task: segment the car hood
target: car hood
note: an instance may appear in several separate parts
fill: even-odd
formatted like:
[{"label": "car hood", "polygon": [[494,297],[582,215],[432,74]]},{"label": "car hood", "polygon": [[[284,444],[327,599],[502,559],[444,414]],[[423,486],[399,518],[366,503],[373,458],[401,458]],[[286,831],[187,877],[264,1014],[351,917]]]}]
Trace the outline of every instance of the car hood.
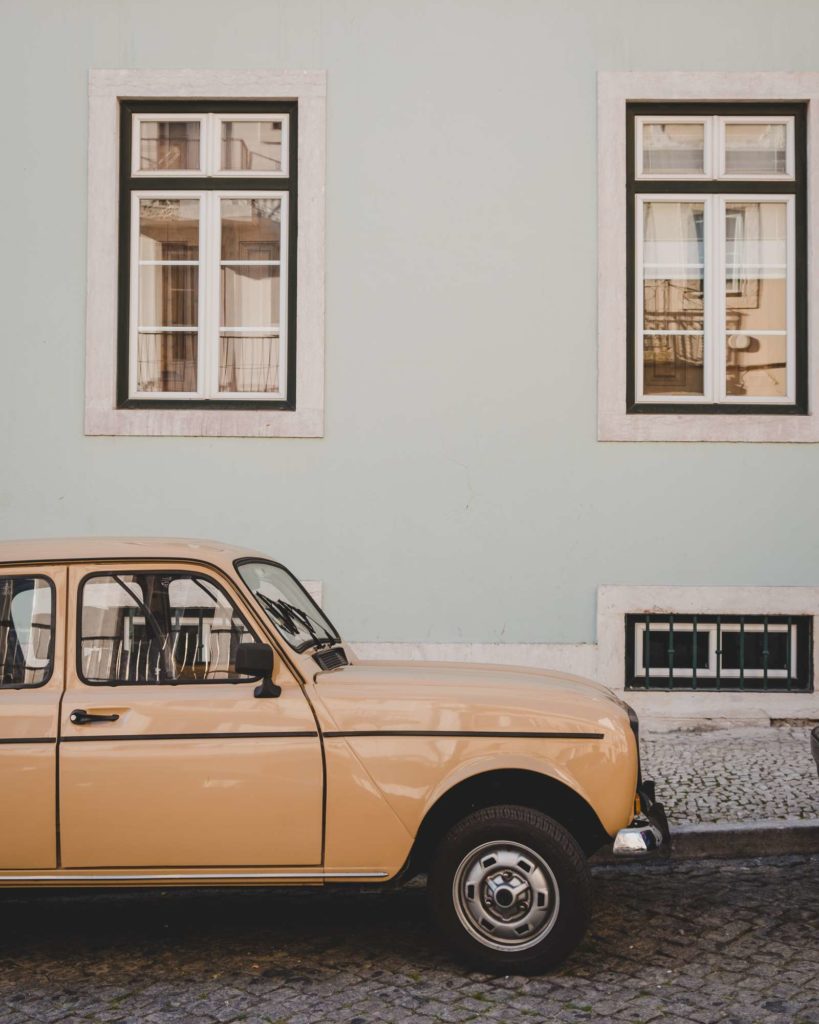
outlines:
[{"label": "car hood", "polygon": [[562,672],[486,664],[416,661],[361,661],[343,668],[315,675],[316,693],[341,731],[472,731],[517,732],[540,731],[601,732],[629,725],[623,703],[607,688],[591,680]]}]

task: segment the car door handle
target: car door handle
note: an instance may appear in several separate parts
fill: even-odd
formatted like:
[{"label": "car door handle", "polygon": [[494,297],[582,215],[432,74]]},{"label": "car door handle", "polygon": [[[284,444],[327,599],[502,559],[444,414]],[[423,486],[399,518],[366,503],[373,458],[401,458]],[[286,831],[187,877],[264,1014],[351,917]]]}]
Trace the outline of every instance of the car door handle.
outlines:
[{"label": "car door handle", "polygon": [[76,709],[70,713],[70,721],[76,725],[82,725],[94,722],[113,722],[118,720],[120,716],[116,714],[109,715],[88,713],[85,709]]}]

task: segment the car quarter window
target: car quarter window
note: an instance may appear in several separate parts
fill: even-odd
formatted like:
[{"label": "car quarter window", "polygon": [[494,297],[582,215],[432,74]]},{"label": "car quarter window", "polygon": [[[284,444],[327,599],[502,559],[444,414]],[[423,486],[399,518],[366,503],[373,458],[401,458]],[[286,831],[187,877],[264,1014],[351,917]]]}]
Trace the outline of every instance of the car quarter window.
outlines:
[{"label": "car quarter window", "polygon": [[0,576],[0,687],[16,688],[42,686],[50,679],[53,666],[54,626],[55,604],[53,583],[44,576]]},{"label": "car quarter window", "polygon": [[208,577],[193,573],[152,571],[148,572],[116,572],[92,575],[83,581],[80,593],[80,635],[79,672],[84,683],[103,685],[249,681],[252,677],[240,675],[234,670],[238,645],[258,640],[221,586]]}]

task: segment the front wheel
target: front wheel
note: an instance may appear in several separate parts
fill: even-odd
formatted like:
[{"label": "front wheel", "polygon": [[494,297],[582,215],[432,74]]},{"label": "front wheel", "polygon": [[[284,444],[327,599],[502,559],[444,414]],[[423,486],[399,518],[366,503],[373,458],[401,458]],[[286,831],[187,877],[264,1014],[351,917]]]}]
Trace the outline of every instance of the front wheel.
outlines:
[{"label": "front wheel", "polygon": [[590,875],[583,853],[575,840],[560,824],[539,811],[510,804],[478,810],[455,825],[438,846],[430,874],[428,886],[432,912],[441,931],[459,956],[473,966],[492,973],[535,974],[562,961],[579,944],[587,928],[591,911]]}]

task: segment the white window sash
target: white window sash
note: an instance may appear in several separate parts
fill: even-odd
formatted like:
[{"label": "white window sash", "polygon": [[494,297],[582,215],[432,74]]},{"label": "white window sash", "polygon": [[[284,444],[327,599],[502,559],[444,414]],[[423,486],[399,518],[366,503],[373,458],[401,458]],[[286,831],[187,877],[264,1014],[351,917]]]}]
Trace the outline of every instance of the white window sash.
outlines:
[{"label": "white window sash", "polygon": [[[649,181],[669,180],[674,181],[694,180],[781,181],[793,180],[795,176],[795,157],[794,118],[790,115],[667,115],[659,113],[635,116],[634,141],[635,179]],[[786,129],[786,169],[784,173],[763,174],[726,172],[726,126],[739,124],[783,124]],[[645,124],[702,124],[704,131],[703,172],[677,173],[645,172],[643,165],[643,128]]]},{"label": "white window sash", "polygon": [[[154,113],[133,114],[132,119],[131,175],[137,178],[191,178],[214,177],[239,178],[287,178],[290,172],[289,115],[268,112],[246,113],[169,113],[161,111]],[[265,120],[277,121],[282,127],[282,169],[273,171],[247,170],[221,170],[221,126],[224,121],[261,121]],[[199,169],[156,170],[140,168],[141,126],[144,122],[200,122],[200,165]]]},{"label": "white window sash", "polygon": [[[787,405],[795,402],[796,386],[795,301],[795,197],[790,194],[731,193],[727,194],[688,193],[640,193],[635,198],[634,311],[635,397],[639,404],[712,405]],[[777,203],[786,205],[786,331],[750,330],[751,335],[786,336],[786,394],[782,396],[728,396],[727,391],[727,346],[725,285],[726,275],[726,243],[725,238],[726,206],[732,202]],[[704,291],[703,395],[644,394],[644,340],[646,335],[700,335],[697,331],[644,331],[644,209],[646,203],[682,203],[703,203],[703,287]]]},{"label": "white window sash", "polygon": [[[289,195],[286,191],[234,190],[211,190],[201,191],[146,189],[131,192],[130,296],[129,301],[129,398],[144,401],[285,401],[287,397],[288,343],[289,219]],[[278,338],[278,390],[274,392],[219,392],[221,276],[221,202],[222,198],[259,199],[278,199],[281,204],[281,218],[279,324],[232,329],[230,333],[249,333],[253,330]],[[162,199],[189,198],[199,200],[199,259],[197,263],[186,261],[147,261],[152,265],[198,265],[198,323],[195,330],[139,324],[139,203],[144,198]],[[197,334],[197,388],[196,392],[166,391],[148,392],[137,389],[138,334],[151,326],[159,328],[156,333],[167,334],[184,331]],[[264,265],[266,261],[247,261]]]}]

